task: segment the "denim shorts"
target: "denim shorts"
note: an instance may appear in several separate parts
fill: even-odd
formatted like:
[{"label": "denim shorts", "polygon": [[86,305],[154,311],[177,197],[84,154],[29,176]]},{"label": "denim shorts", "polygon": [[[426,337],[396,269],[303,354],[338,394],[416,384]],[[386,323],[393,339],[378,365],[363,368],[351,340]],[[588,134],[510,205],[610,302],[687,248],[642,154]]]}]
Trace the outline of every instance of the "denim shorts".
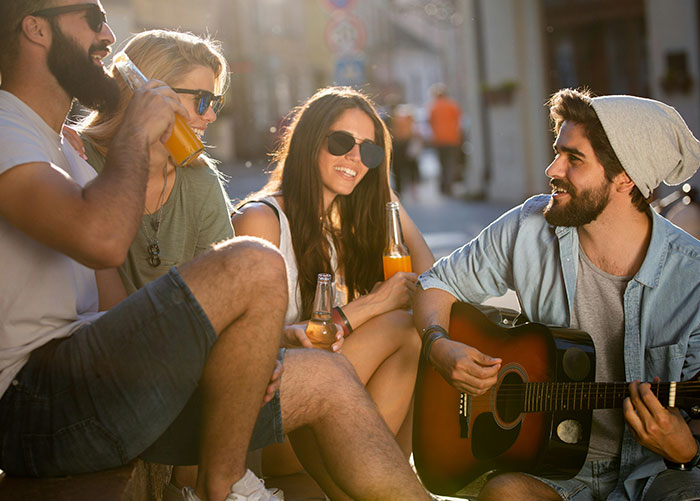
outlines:
[{"label": "denim shorts", "polygon": [[[0,401],[0,468],[11,475],[26,476],[58,476],[108,469],[124,464],[142,454],[145,459],[166,464],[197,464],[201,398],[198,384],[207,356],[217,337],[210,321],[176,269],[172,268],[168,273],[135,293],[93,322],[83,325],[69,337],[51,341],[33,352]],[[278,393],[273,400],[262,408],[255,427],[251,448],[257,448],[283,440],[279,397]]]},{"label": "denim shorts", "polygon": [[619,460],[615,459],[607,460],[586,461],[578,474],[574,478],[566,480],[553,480],[530,475],[546,484],[556,491],[565,501],[582,501],[605,500],[616,486],[619,474]]},{"label": "denim shorts", "polygon": [[[598,460],[596,461],[587,461],[577,476],[571,479],[559,481],[532,476],[553,488],[565,501],[583,501],[606,500],[617,485],[619,473],[619,460]],[[643,495],[643,501],[686,501],[700,499],[700,469],[696,468],[690,471],[665,470],[659,473]]]}]

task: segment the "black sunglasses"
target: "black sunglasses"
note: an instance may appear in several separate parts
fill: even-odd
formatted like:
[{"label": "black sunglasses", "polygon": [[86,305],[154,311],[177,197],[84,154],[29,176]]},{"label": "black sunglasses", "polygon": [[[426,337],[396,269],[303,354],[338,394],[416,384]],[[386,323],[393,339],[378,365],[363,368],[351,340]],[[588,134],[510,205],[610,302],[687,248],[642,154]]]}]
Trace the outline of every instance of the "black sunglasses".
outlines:
[{"label": "black sunglasses", "polygon": [[96,34],[101,32],[106,21],[106,14],[97,4],[89,3],[81,3],[83,4],[78,4],[42,9],[32,13],[29,15],[40,17],[54,17],[63,14],[83,10],[87,11],[86,18],[88,25]]},{"label": "black sunglasses", "polygon": [[[345,131],[335,131],[328,134],[327,139],[327,148],[329,153],[335,156],[341,156],[347,154],[354,147],[357,142],[353,135]],[[385,158],[384,148],[368,140],[359,143],[360,147],[360,156],[363,164],[368,168],[372,169],[380,165]]]},{"label": "black sunglasses", "polygon": [[200,115],[204,115],[209,107],[210,105],[216,115],[223,108],[223,95],[216,95],[209,91],[205,90],[198,90],[178,88],[172,88],[176,93],[189,94],[195,95],[198,99],[196,112]]}]

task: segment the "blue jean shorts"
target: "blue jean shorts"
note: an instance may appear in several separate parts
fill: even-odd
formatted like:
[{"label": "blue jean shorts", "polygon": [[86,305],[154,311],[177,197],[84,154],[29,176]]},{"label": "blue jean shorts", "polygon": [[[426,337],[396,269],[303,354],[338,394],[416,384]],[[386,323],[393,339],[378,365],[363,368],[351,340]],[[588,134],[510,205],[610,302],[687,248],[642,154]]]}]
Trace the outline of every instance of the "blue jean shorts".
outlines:
[{"label": "blue jean shorts", "polygon": [[[619,473],[619,460],[598,460],[594,461],[587,461],[577,476],[568,480],[559,481],[533,476],[552,488],[566,501],[592,501],[613,499],[610,495],[617,485]],[[696,468],[691,471],[664,470],[657,475],[642,497],[643,501],[687,501],[700,499],[700,469]]]},{"label": "blue jean shorts", "polygon": [[[94,322],[83,325],[69,337],[52,341],[33,352],[0,401],[0,468],[11,475],[26,476],[61,476],[118,467],[141,455],[145,459],[166,464],[197,464],[201,398],[198,385],[207,356],[217,337],[208,317],[174,267],[167,274],[133,294]],[[283,440],[279,394],[261,409],[250,448],[257,448]]]}]

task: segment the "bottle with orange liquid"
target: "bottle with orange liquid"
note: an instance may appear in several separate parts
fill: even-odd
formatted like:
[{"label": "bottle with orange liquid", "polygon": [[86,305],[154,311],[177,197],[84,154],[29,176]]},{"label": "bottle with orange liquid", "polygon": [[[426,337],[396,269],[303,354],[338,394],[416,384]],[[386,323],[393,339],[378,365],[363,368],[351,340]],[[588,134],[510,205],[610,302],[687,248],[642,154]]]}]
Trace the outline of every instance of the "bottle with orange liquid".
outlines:
[{"label": "bottle with orange liquid", "polygon": [[332,308],[331,291],[331,274],[321,273],[317,277],[317,283],[313,306],[312,315],[305,330],[307,336],[315,348],[331,350],[333,344],[336,340],[336,327],[332,319],[331,306]]},{"label": "bottle with orange liquid", "polygon": [[383,267],[385,281],[398,272],[412,272],[411,258],[407,248],[403,241],[403,237],[399,215],[399,206],[398,202],[393,201],[386,203],[386,215],[387,241],[385,249],[383,253]]},{"label": "bottle with orange liquid", "polygon": [[[165,144],[165,146],[174,162],[178,165],[186,165],[198,157],[204,150],[203,144],[194,132],[187,124],[184,118],[176,113],[174,127],[171,135]],[[124,52],[117,54],[114,60],[115,66],[131,90],[134,90],[146,84],[148,80],[139,69],[129,58]]]}]

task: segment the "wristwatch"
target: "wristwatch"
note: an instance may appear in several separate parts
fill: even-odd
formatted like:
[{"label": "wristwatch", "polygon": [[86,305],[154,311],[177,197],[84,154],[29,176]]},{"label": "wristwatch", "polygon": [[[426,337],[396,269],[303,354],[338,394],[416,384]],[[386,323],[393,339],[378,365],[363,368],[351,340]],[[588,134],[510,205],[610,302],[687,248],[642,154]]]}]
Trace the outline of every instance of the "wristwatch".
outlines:
[{"label": "wristwatch", "polygon": [[687,471],[691,470],[700,464],[700,437],[697,435],[693,435],[693,436],[698,447],[698,451],[694,457],[688,462],[684,463],[676,463],[668,460],[664,458],[664,462],[667,468],[670,469],[682,471]]}]

